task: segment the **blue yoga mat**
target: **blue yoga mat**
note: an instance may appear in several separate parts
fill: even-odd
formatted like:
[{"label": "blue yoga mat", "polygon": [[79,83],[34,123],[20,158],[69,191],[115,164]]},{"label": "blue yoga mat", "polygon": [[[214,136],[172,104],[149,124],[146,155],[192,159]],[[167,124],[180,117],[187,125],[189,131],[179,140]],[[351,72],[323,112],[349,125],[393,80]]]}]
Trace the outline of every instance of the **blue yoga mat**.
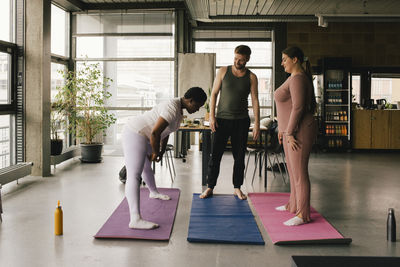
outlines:
[{"label": "blue yoga mat", "polygon": [[188,235],[187,241],[191,242],[212,243],[254,244],[261,245],[265,244],[259,230],[247,201],[240,200],[232,195],[215,195],[206,199],[200,199],[198,194],[193,194],[192,205]]}]

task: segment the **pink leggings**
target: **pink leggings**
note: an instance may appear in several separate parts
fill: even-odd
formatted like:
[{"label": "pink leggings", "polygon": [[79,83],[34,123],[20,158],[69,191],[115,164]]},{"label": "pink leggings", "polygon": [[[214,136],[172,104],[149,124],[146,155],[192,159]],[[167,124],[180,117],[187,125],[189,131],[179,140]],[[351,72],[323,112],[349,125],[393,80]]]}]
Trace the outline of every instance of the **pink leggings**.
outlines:
[{"label": "pink leggings", "polygon": [[300,149],[293,151],[288,145],[286,137],[285,135],[283,139],[283,143],[290,179],[290,198],[286,208],[291,212],[297,215],[301,215],[304,221],[309,222],[310,220],[310,183],[308,169],[309,158],[316,134],[316,122],[313,120],[307,122],[303,121],[299,128],[299,130],[296,135],[296,139],[300,145]]},{"label": "pink leggings", "polygon": [[152,150],[148,139],[141,135],[132,131],[125,127],[123,133],[122,141],[126,168],[127,172],[127,178],[125,188],[125,194],[129,205],[130,215],[140,215],[140,188],[141,179],[142,177],[151,192],[158,193],[155,183],[154,173],[151,168],[151,163],[147,156],[151,154]]}]

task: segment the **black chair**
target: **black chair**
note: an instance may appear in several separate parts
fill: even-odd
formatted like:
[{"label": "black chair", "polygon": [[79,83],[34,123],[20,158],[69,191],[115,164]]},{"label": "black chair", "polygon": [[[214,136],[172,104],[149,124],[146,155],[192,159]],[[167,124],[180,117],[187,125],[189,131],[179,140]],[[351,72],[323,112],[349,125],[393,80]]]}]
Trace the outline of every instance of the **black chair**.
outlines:
[{"label": "black chair", "polygon": [[174,150],[174,146],[170,144],[167,144],[166,150],[164,158],[166,159],[167,166],[169,170],[171,178],[171,182],[173,182],[175,177],[176,177],[176,173],[174,164],[172,151]]},{"label": "black chair", "polygon": [[[268,132],[269,138],[267,148],[267,156],[270,168],[273,173],[274,176],[274,180],[276,177],[275,170],[274,166],[277,166],[280,173],[282,177],[283,182],[286,184],[286,182],[284,172],[288,175],[287,167],[286,165],[283,147],[283,145],[279,143],[278,135],[279,131],[277,126],[272,129],[270,129],[269,134]],[[279,158],[279,157],[281,157],[281,162]],[[270,159],[272,158],[273,160]]]},{"label": "black chair", "polygon": [[258,165],[260,165],[261,170],[260,171],[261,174],[262,170],[264,158],[263,156],[264,154],[264,148],[262,144],[259,144],[255,143],[257,144],[252,145],[254,144],[249,145],[246,147],[248,154],[247,161],[245,166],[244,177],[246,177],[247,169],[248,171],[248,166],[252,152],[255,156],[255,167],[253,173],[252,179],[252,183],[253,183],[255,174],[257,170]]},{"label": "black chair", "polygon": [[126,182],[127,177],[126,166],[124,165],[119,172],[119,179],[124,185]]}]

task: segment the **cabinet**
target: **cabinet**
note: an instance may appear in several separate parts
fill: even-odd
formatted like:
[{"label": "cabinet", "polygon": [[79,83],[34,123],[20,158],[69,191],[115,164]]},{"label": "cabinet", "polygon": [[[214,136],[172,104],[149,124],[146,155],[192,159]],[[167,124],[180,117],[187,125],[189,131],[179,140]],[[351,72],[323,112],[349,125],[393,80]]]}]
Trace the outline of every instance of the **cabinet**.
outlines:
[{"label": "cabinet", "polygon": [[390,137],[390,148],[393,149],[400,149],[400,110],[394,110],[389,112],[391,112],[391,118]]},{"label": "cabinet", "polygon": [[353,130],[352,134],[353,134],[352,138],[353,148],[358,149],[366,149],[371,148],[371,111],[369,110],[354,110],[353,113]]},{"label": "cabinet", "polygon": [[321,125],[324,133],[323,147],[328,150],[334,150],[347,149],[351,148],[351,66],[351,58],[323,58],[320,62],[322,73],[322,85],[322,120]]},{"label": "cabinet", "polygon": [[353,113],[353,127],[352,141],[354,149],[400,149],[400,110],[355,110]]}]

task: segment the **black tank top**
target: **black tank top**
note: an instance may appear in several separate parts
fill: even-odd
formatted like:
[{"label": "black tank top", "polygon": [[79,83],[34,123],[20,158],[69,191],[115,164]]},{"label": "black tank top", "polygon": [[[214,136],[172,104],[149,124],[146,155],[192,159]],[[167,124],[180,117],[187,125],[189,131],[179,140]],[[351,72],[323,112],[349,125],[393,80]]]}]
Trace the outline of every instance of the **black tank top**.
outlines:
[{"label": "black tank top", "polygon": [[216,117],[226,119],[242,119],[248,117],[248,97],[250,93],[250,89],[251,85],[250,80],[250,70],[246,69],[246,74],[242,77],[236,77],[232,72],[232,66],[228,66],[227,71],[222,81],[222,87],[221,85],[220,95]]}]

